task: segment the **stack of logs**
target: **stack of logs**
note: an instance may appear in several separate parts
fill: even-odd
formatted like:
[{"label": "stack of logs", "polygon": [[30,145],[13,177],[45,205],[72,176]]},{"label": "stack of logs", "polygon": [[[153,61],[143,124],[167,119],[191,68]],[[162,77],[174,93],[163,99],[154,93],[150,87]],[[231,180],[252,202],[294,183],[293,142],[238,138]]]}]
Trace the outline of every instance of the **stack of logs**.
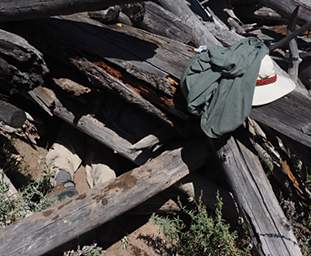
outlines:
[{"label": "stack of logs", "polygon": [[[201,169],[208,171],[207,158],[215,153],[221,161],[224,176],[239,207],[239,212],[247,221],[255,248],[259,255],[302,255],[291,227],[278,202],[256,154],[252,147],[248,132],[244,126],[220,141],[208,142],[200,130],[198,120],[189,115],[179,88],[179,80],[188,63],[195,54],[195,48],[205,44],[230,45],[249,34],[251,30],[235,16],[229,1],[162,0],[139,3],[136,11],[131,10],[130,0],[91,0],[48,0],[44,1],[34,0],[13,1],[3,0],[0,4],[0,19],[2,23],[0,33],[0,63],[1,93],[7,97],[13,94],[19,94],[33,103],[34,109],[39,107],[49,115],[60,119],[103,144],[119,155],[133,162],[137,167],[119,177],[108,186],[94,190],[88,194],[81,194],[71,200],[40,213],[34,214],[0,232],[0,255],[14,256],[21,255],[37,256],[43,255],[137,206],[153,196],[177,183],[192,172]],[[268,105],[253,109],[251,117],[262,125],[269,128],[294,145],[304,158],[311,151],[310,120],[311,100],[297,77],[299,65],[293,65],[291,75],[297,82],[297,89],[288,96]],[[232,1],[243,9],[256,9],[254,16],[266,15],[272,19],[294,20],[288,30],[295,30],[295,25],[303,27],[294,37],[290,34],[279,44],[275,45],[260,32],[258,36],[269,41],[271,49],[283,48],[290,44],[290,60],[295,61],[296,36],[307,30],[311,23],[311,3],[303,0],[260,0],[256,1]],[[26,119],[24,112],[10,103],[0,101],[0,119],[12,127],[20,127]],[[128,6],[114,9],[118,12],[110,21],[106,8],[118,4]],[[311,68],[307,66],[303,74],[309,79],[307,70]],[[119,13],[128,13],[127,20]],[[262,6],[273,8],[259,11]],[[309,57],[307,49],[301,52]],[[103,21],[113,23],[107,26]]]}]

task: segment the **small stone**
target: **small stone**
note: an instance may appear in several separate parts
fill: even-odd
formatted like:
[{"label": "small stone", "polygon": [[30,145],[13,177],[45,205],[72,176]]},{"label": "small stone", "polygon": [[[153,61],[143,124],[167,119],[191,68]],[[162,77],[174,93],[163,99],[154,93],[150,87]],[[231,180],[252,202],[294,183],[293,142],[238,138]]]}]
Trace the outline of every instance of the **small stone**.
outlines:
[{"label": "small stone", "polygon": [[116,178],[116,175],[114,171],[108,166],[104,164],[92,164],[86,166],[87,181],[90,188],[96,187],[98,186],[102,186],[106,185]]}]

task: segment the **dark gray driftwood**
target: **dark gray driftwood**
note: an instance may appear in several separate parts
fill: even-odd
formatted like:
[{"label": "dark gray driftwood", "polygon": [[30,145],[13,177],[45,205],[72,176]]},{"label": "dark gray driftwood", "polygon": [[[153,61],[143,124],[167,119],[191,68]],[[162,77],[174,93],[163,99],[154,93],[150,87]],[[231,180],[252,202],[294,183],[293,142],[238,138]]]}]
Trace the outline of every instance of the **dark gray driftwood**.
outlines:
[{"label": "dark gray driftwood", "polygon": [[86,11],[93,11],[97,10],[106,9],[107,7],[115,5],[142,1],[140,0],[75,0],[47,0],[43,1],[39,0],[17,0],[13,1],[7,0],[2,0],[0,3],[0,22],[12,21],[28,19],[33,19],[46,17],[58,15],[63,15],[76,13]]},{"label": "dark gray driftwood", "polygon": [[43,76],[49,71],[42,57],[42,55],[39,51],[29,44],[26,40],[21,37],[3,30],[0,30],[0,80],[3,84],[7,84],[10,88],[12,87],[22,89],[27,89],[32,88],[43,83]]},{"label": "dark gray driftwood", "polygon": [[[7,227],[4,231],[0,233],[0,255],[13,256],[36,256],[43,255],[63,244],[70,241],[91,230],[107,222],[131,209],[160,192],[168,188],[187,175],[192,171],[197,169],[203,166],[208,152],[204,143],[200,142],[195,142],[181,148],[166,152],[146,164],[116,178],[113,183],[104,188],[94,190],[88,194],[82,194],[43,212],[35,214],[14,225]],[[27,230],[27,236],[24,235]]]},{"label": "dark gray driftwood", "polygon": [[[217,153],[222,162],[225,173],[239,206],[247,221],[250,223],[252,239],[255,244],[257,251],[260,255],[288,256],[295,255],[302,255],[298,244],[291,227],[280,206],[275,196],[271,186],[257,157],[252,150],[251,146],[245,140],[241,140],[231,137],[224,146],[219,149]],[[243,134],[247,134],[246,130]]]},{"label": "dark gray driftwood", "polygon": [[20,128],[25,122],[27,118],[25,112],[13,105],[7,102],[5,102],[0,100],[0,121],[2,121],[6,124],[14,128]]}]

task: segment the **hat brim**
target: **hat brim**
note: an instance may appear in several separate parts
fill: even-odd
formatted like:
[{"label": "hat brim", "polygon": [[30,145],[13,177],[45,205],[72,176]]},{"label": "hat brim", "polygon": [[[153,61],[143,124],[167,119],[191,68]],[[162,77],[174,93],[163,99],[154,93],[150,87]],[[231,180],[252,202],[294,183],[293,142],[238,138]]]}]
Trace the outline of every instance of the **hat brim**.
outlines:
[{"label": "hat brim", "polygon": [[252,106],[258,106],[270,103],[288,94],[294,90],[296,86],[296,84],[288,77],[286,77],[280,74],[276,74],[278,75],[277,81],[271,84],[267,85],[259,86],[255,86],[254,96],[253,97]]}]

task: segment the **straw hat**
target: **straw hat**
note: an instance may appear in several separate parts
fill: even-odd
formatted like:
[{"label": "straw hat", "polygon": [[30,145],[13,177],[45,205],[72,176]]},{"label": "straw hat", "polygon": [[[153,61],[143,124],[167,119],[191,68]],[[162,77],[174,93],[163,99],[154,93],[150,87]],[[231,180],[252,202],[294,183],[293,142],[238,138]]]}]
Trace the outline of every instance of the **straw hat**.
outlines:
[{"label": "straw hat", "polygon": [[274,101],[286,95],[295,89],[295,84],[290,78],[276,72],[273,61],[270,56],[266,55],[262,60],[259,72],[257,79],[253,98],[252,105],[255,106],[263,105]]}]

